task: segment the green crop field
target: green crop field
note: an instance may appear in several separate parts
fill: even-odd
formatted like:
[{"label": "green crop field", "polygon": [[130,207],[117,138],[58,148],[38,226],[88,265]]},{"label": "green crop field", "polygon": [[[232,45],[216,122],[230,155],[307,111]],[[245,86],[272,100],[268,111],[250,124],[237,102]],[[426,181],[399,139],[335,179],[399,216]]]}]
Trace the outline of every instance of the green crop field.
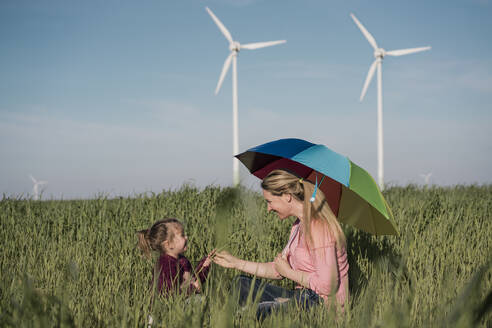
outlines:
[{"label": "green crop field", "polygon": [[[136,231],[163,217],[175,217],[185,221],[190,247],[185,255],[194,263],[214,247],[224,248],[242,258],[258,261],[271,261],[287,242],[291,219],[281,222],[276,215],[267,213],[265,203],[259,194],[248,190],[211,187],[200,189],[186,185],[178,190],[113,199],[102,196],[89,200],[52,200],[36,201],[5,196],[0,202],[0,276],[0,327],[144,327],[147,314],[152,313],[155,327],[229,327],[233,326],[296,327],[471,327],[490,327],[492,323],[492,266],[492,186],[467,186],[422,188],[414,186],[388,188],[384,194],[393,211],[400,235],[375,237],[345,226],[350,267],[350,303],[343,314],[336,315],[322,306],[306,311],[291,310],[274,314],[262,322],[256,322],[253,306],[239,312],[229,291],[231,279],[239,273],[213,265],[202,295],[189,298],[178,296],[167,299],[158,298],[150,308],[151,293],[149,286],[153,264],[140,256],[136,248]],[[293,286],[288,281],[277,281],[281,286]]]}]

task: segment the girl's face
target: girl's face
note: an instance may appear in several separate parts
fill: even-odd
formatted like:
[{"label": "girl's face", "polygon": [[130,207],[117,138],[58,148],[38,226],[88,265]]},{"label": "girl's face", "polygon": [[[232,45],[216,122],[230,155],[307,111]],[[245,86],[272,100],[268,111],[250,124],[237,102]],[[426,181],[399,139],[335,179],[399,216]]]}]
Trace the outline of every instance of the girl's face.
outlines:
[{"label": "girl's face", "polygon": [[176,227],[172,227],[174,236],[173,235],[172,241],[166,241],[167,245],[166,250],[168,254],[174,257],[176,257],[181,254],[184,253],[187,249],[187,237],[184,232],[184,229],[181,227],[174,226]]},{"label": "girl's face", "polygon": [[267,208],[268,212],[273,211],[278,215],[279,219],[283,220],[292,215],[292,211],[291,200],[292,196],[288,194],[283,194],[280,196],[273,195],[270,191],[263,190],[263,195],[267,203]]}]

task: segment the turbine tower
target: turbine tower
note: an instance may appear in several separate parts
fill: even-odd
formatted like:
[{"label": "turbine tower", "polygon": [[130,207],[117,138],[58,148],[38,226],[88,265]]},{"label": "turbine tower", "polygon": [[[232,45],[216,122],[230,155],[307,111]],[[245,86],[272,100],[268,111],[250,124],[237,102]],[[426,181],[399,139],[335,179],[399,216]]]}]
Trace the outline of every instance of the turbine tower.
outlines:
[{"label": "turbine tower", "polygon": [[429,185],[431,175],[432,177],[432,172],[425,174],[420,174],[420,176],[424,179],[426,187],[430,186]]},{"label": "turbine tower", "polygon": [[39,191],[38,189],[39,185],[47,184],[47,181],[37,181],[31,174],[30,177],[34,185],[33,186],[33,196],[34,200],[38,200],[39,198]]},{"label": "turbine tower", "polygon": [[431,46],[387,51],[382,48],[379,48],[374,38],[352,13],[350,15],[370,44],[373,47],[375,60],[370,67],[361,93],[360,100],[362,102],[370,82],[374,74],[376,67],[378,71],[377,78],[377,124],[378,164],[378,185],[382,191],[384,187],[383,166],[383,138],[382,89],[382,61],[385,55],[394,56],[400,56],[419,52],[431,49]]},{"label": "turbine tower", "polygon": [[[232,74],[233,110],[233,155],[239,154],[238,120],[238,107],[237,84],[237,58],[238,52],[242,49],[252,50],[281,44],[286,42],[286,40],[273,41],[242,44],[236,41],[234,41],[230,33],[227,29],[208,7],[205,8],[229,43],[230,54],[226,59],[224,63],[216,89],[215,94],[217,95],[220,89],[225,76],[229,69],[232,60],[233,68]],[[239,162],[234,156],[233,158],[233,186],[239,186]]]}]

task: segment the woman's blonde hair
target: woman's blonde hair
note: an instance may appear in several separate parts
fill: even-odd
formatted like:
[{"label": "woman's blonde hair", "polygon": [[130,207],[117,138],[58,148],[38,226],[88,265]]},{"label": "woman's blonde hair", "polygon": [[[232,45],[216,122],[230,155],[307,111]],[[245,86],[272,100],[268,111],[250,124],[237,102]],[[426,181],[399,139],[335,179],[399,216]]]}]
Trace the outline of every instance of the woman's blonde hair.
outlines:
[{"label": "woman's blonde hair", "polygon": [[137,246],[142,252],[142,253],[146,258],[151,259],[151,251],[156,251],[161,253],[165,251],[162,246],[162,243],[167,240],[171,243],[174,237],[175,229],[169,229],[173,224],[177,228],[183,229],[183,224],[178,220],[174,218],[167,218],[158,221],[153,224],[150,228],[138,231],[137,230],[137,235],[138,239]]},{"label": "woman's blonde hair", "polygon": [[346,247],[346,241],[345,236],[338,221],[328,203],[323,192],[318,187],[314,202],[309,202],[314,191],[314,184],[308,181],[302,179],[284,170],[274,170],[267,175],[263,180],[261,184],[262,189],[266,190],[276,196],[280,196],[284,194],[289,194],[299,201],[303,202],[303,213],[304,217],[302,223],[308,247],[312,246],[311,224],[313,220],[320,220],[327,225],[329,231],[336,242],[337,247]]}]

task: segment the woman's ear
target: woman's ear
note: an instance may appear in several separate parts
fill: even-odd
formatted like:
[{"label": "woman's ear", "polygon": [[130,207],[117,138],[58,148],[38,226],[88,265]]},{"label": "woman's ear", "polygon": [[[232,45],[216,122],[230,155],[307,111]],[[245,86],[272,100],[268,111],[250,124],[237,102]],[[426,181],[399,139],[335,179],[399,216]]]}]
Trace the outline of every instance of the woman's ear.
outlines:
[{"label": "woman's ear", "polygon": [[290,203],[292,200],[292,194],[285,193],[283,194],[282,195],[282,196],[285,202],[286,201],[288,203]]}]

